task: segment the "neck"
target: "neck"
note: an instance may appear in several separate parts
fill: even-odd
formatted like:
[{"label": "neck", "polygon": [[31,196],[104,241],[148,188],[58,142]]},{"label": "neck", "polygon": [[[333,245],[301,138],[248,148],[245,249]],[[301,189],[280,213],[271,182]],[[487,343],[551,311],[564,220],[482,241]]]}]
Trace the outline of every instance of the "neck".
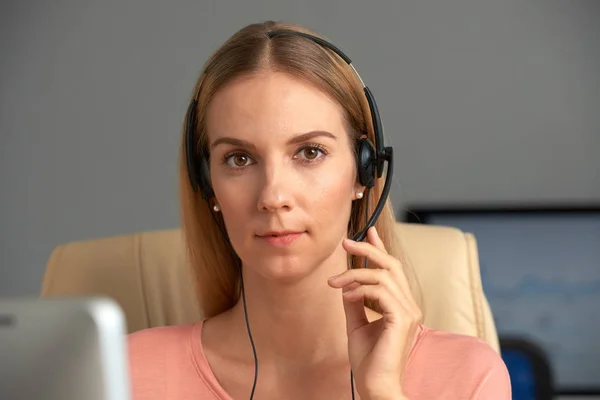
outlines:
[{"label": "neck", "polygon": [[[327,283],[328,277],[343,272],[346,268],[346,254],[341,247],[310,274],[295,282],[282,284],[252,273],[250,268],[244,268],[244,284],[249,324],[258,356],[262,363],[313,365],[322,362],[347,362],[347,349],[346,322],[340,290],[331,288]],[[243,304],[241,299],[231,311],[231,316],[237,327],[236,331],[246,336],[240,343],[248,343]],[[248,344],[248,354],[252,354]]]}]

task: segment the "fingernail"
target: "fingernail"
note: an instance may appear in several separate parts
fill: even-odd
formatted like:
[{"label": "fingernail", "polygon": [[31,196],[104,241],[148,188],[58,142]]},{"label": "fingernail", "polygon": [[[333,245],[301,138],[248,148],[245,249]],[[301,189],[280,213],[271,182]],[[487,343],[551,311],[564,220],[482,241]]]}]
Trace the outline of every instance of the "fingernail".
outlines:
[{"label": "fingernail", "polygon": [[343,240],[345,241],[344,242],[352,244],[357,242],[354,241],[354,240],[347,238]]},{"label": "fingernail", "polygon": [[328,281],[332,281],[336,279],[339,275],[335,275],[333,276],[332,276],[328,278]]}]

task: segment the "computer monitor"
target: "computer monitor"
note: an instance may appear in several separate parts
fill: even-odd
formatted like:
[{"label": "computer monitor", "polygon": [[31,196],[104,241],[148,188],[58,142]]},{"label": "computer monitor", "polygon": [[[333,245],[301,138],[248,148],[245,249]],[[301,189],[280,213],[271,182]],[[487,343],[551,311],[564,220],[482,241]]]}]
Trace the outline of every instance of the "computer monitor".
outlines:
[{"label": "computer monitor", "polygon": [[126,346],[126,322],[121,309],[113,300],[102,298],[20,298],[16,299],[0,299],[0,398],[14,399],[75,400],[130,400],[129,382]]},{"label": "computer monitor", "polygon": [[492,310],[499,336],[518,337],[536,344],[547,354],[557,392],[564,394],[600,394],[600,241],[600,206],[535,207],[408,207],[403,216],[404,221],[456,227],[464,231],[473,233],[477,240],[483,287]]}]

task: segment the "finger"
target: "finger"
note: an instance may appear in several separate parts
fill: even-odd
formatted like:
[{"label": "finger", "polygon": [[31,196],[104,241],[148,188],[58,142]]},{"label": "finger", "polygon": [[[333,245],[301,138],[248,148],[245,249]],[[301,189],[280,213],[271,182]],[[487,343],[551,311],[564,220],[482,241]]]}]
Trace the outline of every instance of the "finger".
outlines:
[{"label": "finger", "polygon": [[381,268],[389,270],[396,267],[394,266],[400,263],[397,259],[370,243],[362,242],[357,242],[350,239],[345,239],[343,242],[343,248],[350,254],[357,256],[367,257],[372,262],[373,262]]},{"label": "finger", "polygon": [[345,288],[356,283],[363,285],[380,285],[390,292],[397,301],[405,302],[409,299],[403,293],[403,289],[387,270],[383,269],[360,269],[352,269],[330,278],[328,282],[330,286],[337,288]]},{"label": "finger", "polygon": [[[349,302],[344,299],[343,304],[346,317],[346,321],[347,335],[349,336],[357,329],[361,328],[369,323],[364,305],[362,302]],[[343,294],[344,293],[348,292],[360,286],[357,282],[346,286],[342,290]]]},{"label": "finger", "polygon": [[401,319],[401,315],[404,309],[401,303],[392,296],[392,294],[383,287],[379,285],[362,285],[343,293],[344,303],[354,304],[358,304],[362,307],[365,298],[377,301],[387,322],[392,323],[398,323]]},{"label": "finger", "polygon": [[328,281],[331,287],[341,288],[350,284],[353,282],[357,282],[361,284],[379,284],[382,280],[387,279],[382,275],[387,273],[387,271],[380,269],[366,269],[358,268],[356,269],[350,269],[338,275],[330,277]]},{"label": "finger", "polygon": [[389,254],[388,253],[383,242],[380,237],[375,227],[373,225],[367,232],[367,236],[369,243],[373,244],[375,247],[387,254]]},{"label": "finger", "polygon": [[357,283],[361,285],[381,285],[393,295],[397,300],[402,301],[403,298],[400,287],[391,276],[389,272],[383,269],[351,269],[329,279],[328,282],[330,286],[337,288],[344,288]]}]

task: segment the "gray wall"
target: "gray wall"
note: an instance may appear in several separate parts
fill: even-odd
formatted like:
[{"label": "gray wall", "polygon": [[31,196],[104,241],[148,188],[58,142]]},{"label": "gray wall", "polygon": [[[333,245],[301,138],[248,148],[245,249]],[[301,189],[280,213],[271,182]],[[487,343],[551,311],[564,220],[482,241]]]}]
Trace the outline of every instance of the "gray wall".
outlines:
[{"label": "gray wall", "polygon": [[85,2],[70,0],[49,2],[8,0],[0,4],[0,296],[37,293],[49,251],[58,244],[72,240],[178,226],[176,166],[180,129],[188,98],[202,63],[226,37],[247,23],[269,19],[284,19],[302,23],[323,33],[348,52],[378,99],[388,138],[397,153],[396,183],[392,195],[396,208],[413,204],[439,204],[477,202],[600,202],[600,24],[600,2],[551,0],[487,0],[337,1],[333,0],[287,1],[119,1]]}]

